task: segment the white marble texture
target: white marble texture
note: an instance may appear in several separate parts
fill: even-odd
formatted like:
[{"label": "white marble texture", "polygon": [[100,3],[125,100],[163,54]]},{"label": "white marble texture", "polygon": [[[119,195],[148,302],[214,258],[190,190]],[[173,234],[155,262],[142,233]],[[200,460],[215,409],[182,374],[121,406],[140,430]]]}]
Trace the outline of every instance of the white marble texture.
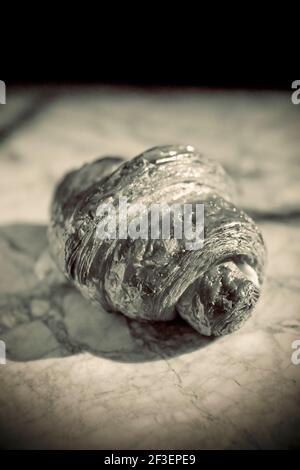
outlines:
[{"label": "white marble texture", "polygon": [[[36,448],[182,448],[294,448],[300,446],[300,366],[291,364],[292,342],[300,338],[299,217],[299,179],[300,107],[291,105],[289,94],[249,93],[147,92],[107,89],[53,93],[53,98],[9,131],[1,141],[1,131],[18,111],[0,110],[0,160],[1,182],[0,215],[0,338],[6,341],[8,362],[0,367],[0,441],[9,447]],[[262,296],[252,318],[238,332],[216,340],[203,338],[181,321],[164,324],[141,324],[116,314],[108,314],[92,307],[58,273],[48,254],[46,237],[47,207],[55,182],[65,170],[102,154],[121,154],[129,157],[153,145],[178,142],[191,143],[222,162],[237,180],[241,205],[256,214],[267,244],[269,257],[267,275]],[[16,100],[26,99],[16,93]]]}]

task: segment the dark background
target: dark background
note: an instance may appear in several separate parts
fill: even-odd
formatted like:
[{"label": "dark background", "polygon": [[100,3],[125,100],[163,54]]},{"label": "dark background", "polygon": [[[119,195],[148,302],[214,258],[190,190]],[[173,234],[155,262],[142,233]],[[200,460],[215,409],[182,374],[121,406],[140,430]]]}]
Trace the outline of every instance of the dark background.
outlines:
[{"label": "dark background", "polygon": [[158,73],[160,74],[148,73],[132,74],[129,72],[122,72],[118,74],[111,74],[109,72],[98,74],[80,76],[80,73],[62,76],[58,74],[51,77],[51,74],[46,78],[35,76],[19,78],[2,75],[1,77],[7,84],[19,86],[26,85],[52,85],[56,86],[77,85],[113,85],[122,86],[149,87],[174,87],[176,88],[187,87],[221,89],[238,89],[261,90],[291,90],[291,84],[295,79],[295,74],[293,79],[269,78],[223,78],[199,78],[193,74],[192,76],[181,73],[170,75],[166,73]]}]

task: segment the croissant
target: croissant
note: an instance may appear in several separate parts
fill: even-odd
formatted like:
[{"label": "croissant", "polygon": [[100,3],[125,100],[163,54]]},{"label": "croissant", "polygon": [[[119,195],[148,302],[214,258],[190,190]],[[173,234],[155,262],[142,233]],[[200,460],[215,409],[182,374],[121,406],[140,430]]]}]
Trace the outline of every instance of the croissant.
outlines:
[{"label": "croissant", "polygon": [[[234,205],[234,187],[229,177],[220,165],[199,153],[196,149],[189,146],[163,146],[150,149],[128,162],[119,157],[103,157],[67,174],[56,187],[51,206],[51,217],[48,233],[51,253],[59,268],[86,298],[110,312],[120,312],[130,318],[145,321],[169,321],[179,315],[201,334],[218,336],[229,333],[239,328],[250,315],[259,297],[263,280],[266,251],[262,235],[252,219]],[[195,204],[202,204],[204,208],[203,244],[196,249],[186,249],[185,239],[172,236],[167,239],[159,238],[100,238],[96,233],[103,216],[98,213],[99,205],[109,203],[116,207],[120,197],[126,197],[129,206],[140,201],[148,208],[158,202],[185,204],[191,202],[195,216]]]}]

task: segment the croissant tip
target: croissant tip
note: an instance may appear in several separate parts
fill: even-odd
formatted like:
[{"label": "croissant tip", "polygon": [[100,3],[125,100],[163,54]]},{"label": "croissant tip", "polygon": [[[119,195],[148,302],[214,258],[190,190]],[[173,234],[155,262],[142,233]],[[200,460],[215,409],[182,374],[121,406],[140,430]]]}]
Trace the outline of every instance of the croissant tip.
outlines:
[{"label": "croissant tip", "polygon": [[254,270],[247,266],[239,265],[232,261],[228,261],[212,267],[191,286],[187,290],[179,300],[177,309],[180,315],[184,318],[201,334],[208,336],[220,336],[225,335],[239,329],[250,316],[253,309],[260,295],[260,289],[257,283],[257,276]]}]

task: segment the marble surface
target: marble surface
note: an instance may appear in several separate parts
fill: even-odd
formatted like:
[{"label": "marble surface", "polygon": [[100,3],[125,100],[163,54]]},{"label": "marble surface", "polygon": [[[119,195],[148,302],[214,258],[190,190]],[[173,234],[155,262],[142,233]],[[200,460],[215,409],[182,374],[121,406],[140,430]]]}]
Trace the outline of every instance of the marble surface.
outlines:
[{"label": "marble surface", "polygon": [[[91,89],[14,91],[6,106],[0,108],[0,159],[1,181],[0,216],[0,338],[6,342],[8,363],[0,366],[0,440],[3,446],[14,448],[148,448],[174,449],[203,448],[295,448],[300,446],[300,367],[291,363],[292,342],[300,337],[300,283],[299,272],[300,250],[299,188],[300,108],[291,104],[289,94],[279,93],[142,91],[95,88]],[[54,185],[64,171],[103,154],[118,154],[130,157],[153,145],[181,142],[193,144],[223,163],[236,180],[240,204],[256,217],[265,238],[268,250],[268,269],[262,296],[252,317],[240,331],[219,339],[201,337],[180,319],[170,323],[137,323],[117,314],[109,314],[93,307],[60,275],[49,256],[46,235],[49,202]]]}]

